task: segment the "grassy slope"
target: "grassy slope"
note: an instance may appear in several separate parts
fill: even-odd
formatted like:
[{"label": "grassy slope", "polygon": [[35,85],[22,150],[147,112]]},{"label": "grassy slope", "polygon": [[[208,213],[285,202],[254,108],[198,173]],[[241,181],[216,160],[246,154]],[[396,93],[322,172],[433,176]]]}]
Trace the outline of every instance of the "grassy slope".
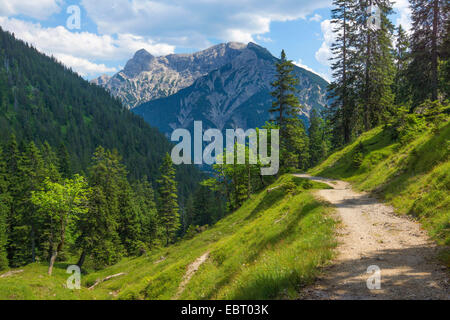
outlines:
[{"label": "grassy slope", "polygon": [[[380,127],[367,132],[352,144],[330,156],[326,161],[309,171],[314,175],[328,177],[350,181],[357,189],[372,192],[386,200],[401,214],[409,214],[420,220],[433,238],[441,245],[450,245],[450,164],[449,160],[450,140],[450,123],[446,122],[437,133],[429,129],[419,135],[408,143],[393,142],[389,134]],[[357,169],[352,163],[352,156],[361,141],[364,147],[364,158],[361,166]],[[450,262],[448,253],[444,253],[446,263]]]},{"label": "grassy slope", "polygon": [[[295,297],[298,287],[311,282],[318,271],[318,267],[323,265],[332,257],[335,244],[333,233],[334,222],[328,214],[332,209],[325,204],[315,200],[308,189],[312,188],[327,188],[325,184],[305,182],[305,180],[283,175],[271,188],[292,181],[296,184],[295,192],[290,194],[282,187],[269,192],[263,191],[255,195],[238,210],[209,229],[189,240],[184,240],[172,246],[158,250],[145,257],[124,260],[116,265],[96,273],[82,276],[82,290],[67,290],[64,285],[68,276],[65,272],[66,264],[57,265],[53,278],[46,276],[46,264],[34,264],[25,267],[23,273],[0,279],[0,299],[170,299],[175,295],[189,264],[209,250],[211,256],[199,269],[192,278],[180,298],[185,299],[254,299]],[[93,284],[97,278],[101,278],[124,271],[127,275],[107,281],[90,291],[85,288]]]}]

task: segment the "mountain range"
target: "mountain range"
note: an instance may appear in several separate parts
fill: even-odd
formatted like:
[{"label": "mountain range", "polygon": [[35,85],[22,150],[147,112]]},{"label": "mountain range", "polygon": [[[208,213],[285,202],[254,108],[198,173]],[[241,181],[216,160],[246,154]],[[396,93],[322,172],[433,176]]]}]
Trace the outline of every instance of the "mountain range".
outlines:
[{"label": "mountain range", "polygon": [[[140,115],[150,124],[168,135],[176,128],[192,128],[194,119],[203,121],[205,128],[212,127],[220,129],[241,127],[245,129],[263,125],[270,117],[268,111],[273,99],[270,94],[272,90],[271,84],[275,79],[277,59],[266,49],[254,43],[246,44],[231,42],[217,45],[202,51],[191,54],[173,54],[159,57],[155,57],[143,49],[136,52],[133,58],[129,60],[123,70],[111,77],[103,76],[91,81],[96,84],[106,88],[136,114]],[[321,110],[327,105],[327,81],[315,74],[295,65],[294,71],[299,80],[297,96],[304,107],[301,116],[307,120],[312,109]]]}]

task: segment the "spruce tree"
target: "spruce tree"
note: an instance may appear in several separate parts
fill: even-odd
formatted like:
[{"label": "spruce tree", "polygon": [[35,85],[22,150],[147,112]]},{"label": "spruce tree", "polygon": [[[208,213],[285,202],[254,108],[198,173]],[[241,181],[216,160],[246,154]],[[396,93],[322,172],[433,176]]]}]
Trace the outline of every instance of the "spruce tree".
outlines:
[{"label": "spruce tree", "polygon": [[134,188],[136,196],[136,202],[141,212],[140,216],[141,222],[140,221],[142,236],[142,241],[150,248],[157,244],[159,227],[158,222],[157,210],[156,208],[154,191],[150,183],[146,177],[135,183]]},{"label": "spruce tree", "polygon": [[[19,161],[11,160],[10,165],[12,169],[17,165],[17,172],[12,174],[14,180],[16,185],[11,187],[13,200],[13,214],[10,218],[10,259],[12,266],[18,266],[36,261],[36,256],[42,253],[39,243],[40,234],[39,233],[43,222],[42,217],[38,214],[36,206],[31,201],[31,193],[40,189],[45,178],[45,173],[44,166],[40,150],[36,146],[33,141],[23,146],[24,150],[20,156]],[[14,141],[10,141],[10,152],[15,153]]]},{"label": "spruce tree", "polygon": [[310,159],[309,166],[312,167],[324,160],[327,155],[328,148],[328,138],[326,134],[325,123],[316,110],[312,110],[310,117],[310,126],[308,134],[309,134],[309,149]]},{"label": "spruce tree", "polygon": [[78,224],[80,234],[76,242],[82,250],[78,264],[81,268],[87,255],[92,256],[95,267],[99,268],[116,263],[123,255],[123,246],[119,235],[120,221],[119,223],[121,205],[119,196],[121,192],[118,182],[118,168],[120,168],[120,164],[118,159],[108,151],[101,147],[98,147],[92,158],[92,164],[89,170],[89,184],[92,188],[92,192],[89,201],[89,211],[80,217]]},{"label": "spruce tree", "polygon": [[70,157],[66,147],[62,142],[58,148],[58,154],[57,152],[58,160],[58,165],[59,171],[61,174],[63,178],[67,178],[71,177],[72,171]]},{"label": "spruce tree", "polygon": [[330,106],[328,117],[331,122],[335,139],[334,143],[336,147],[351,141],[354,128],[356,123],[355,118],[356,117],[355,110],[356,109],[354,88],[356,79],[356,71],[358,67],[357,58],[355,49],[356,35],[356,4],[355,0],[334,0],[333,4],[335,8],[332,11],[332,17],[333,31],[336,39],[331,48],[333,55],[331,59],[332,63],[332,67],[334,81],[329,85],[329,97],[332,102]]},{"label": "spruce tree", "polygon": [[[394,60],[393,60],[391,39],[393,34],[394,27],[387,17],[392,11],[392,3],[388,0],[366,0],[360,1],[357,13],[357,24],[358,28],[355,48],[359,55],[359,60],[362,66],[362,72],[356,77],[359,79],[356,92],[359,98],[358,105],[359,112],[362,116],[363,129],[368,130],[386,121],[389,115],[393,110],[394,97],[392,93],[393,78],[395,74]],[[380,23],[379,28],[370,28],[367,23],[370,17],[367,11],[372,5],[376,5],[380,13]]]},{"label": "spruce tree", "polygon": [[307,152],[307,147],[305,150],[306,141],[299,141],[299,137],[306,138],[304,128],[299,120],[299,114],[302,108],[296,95],[298,90],[296,87],[299,81],[294,72],[294,67],[293,62],[287,59],[285,51],[282,50],[280,59],[276,64],[276,71],[277,69],[276,80],[272,83],[273,91],[271,94],[275,99],[269,112],[275,116],[275,121],[279,128],[280,132],[280,166],[285,170],[301,166],[301,162],[304,157],[301,153]]},{"label": "spruce tree", "polygon": [[413,91],[413,103],[415,107],[427,99],[436,100],[439,96],[439,57],[442,56],[442,45],[446,32],[446,24],[448,20],[448,1],[444,0],[410,0],[412,15],[411,55],[412,59],[408,72]]},{"label": "spruce tree", "polygon": [[8,227],[7,218],[9,210],[10,197],[8,191],[8,184],[6,168],[6,162],[4,161],[3,154],[1,147],[0,148],[0,270],[6,269],[9,265],[8,261],[7,252]]},{"label": "spruce tree", "polygon": [[400,24],[397,29],[396,46],[395,44],[394,57],[395,61],[396,71],[395,77],[393,85],[393,91],[395,95],[395,105],[409,105],[410,101],[410,92],[411,92],[407,75],[410,59],[409,40],[407,34]]},{"label": "spruce tree", "polygon": [[158,190],[159,199],[158,204],[159,202],[158,214],[159,222],[164,230],[165,243],[167,247],[171,241],[172,242],[180,226],[180,222],[177,191],[177,184],[175,180],[175,172],[170,155],[167,153],[160,168],[160,177],[157,182],[159,187]]}]

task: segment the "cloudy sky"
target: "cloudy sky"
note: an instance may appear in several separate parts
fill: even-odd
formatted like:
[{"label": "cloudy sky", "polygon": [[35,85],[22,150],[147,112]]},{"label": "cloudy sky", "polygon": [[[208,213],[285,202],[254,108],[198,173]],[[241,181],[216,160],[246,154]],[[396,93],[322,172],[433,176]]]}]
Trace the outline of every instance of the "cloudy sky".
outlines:
[{"label": "cloudy sky", "polygon": [[[121,69],[129,58],[139,49],[144,48],[154,55],[194,52],[218,43],[231,41],[254,42],[269,49],[276,56],[285,48],[289,58],[301,66],[329,78],[330,74],[328,59],[330,55],[329,47],[333,39],[331,29],[330,18],[331,0],[72,0],[0,0],[0,26],[4,29],[13,32],[17,37],[30,43],[46,54],[52,55],[87,79],[91,79],[102,74],[113,74]],[[395,0],[395,13],[392,17],[394,23],[409,27],[409,17],[408,0]],[[80,19],[76,19],[78,11]]]}]

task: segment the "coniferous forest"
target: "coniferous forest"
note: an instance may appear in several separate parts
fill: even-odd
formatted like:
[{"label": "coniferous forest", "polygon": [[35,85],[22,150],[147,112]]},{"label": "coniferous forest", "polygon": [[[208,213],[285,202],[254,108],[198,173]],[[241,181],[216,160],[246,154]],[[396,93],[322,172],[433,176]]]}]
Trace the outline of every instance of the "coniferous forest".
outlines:
[{"label": "coniferous forest", "polygon": [[[21,266],[31,262],[61,258],[76,247],[71,254],[79,255],[78,264],[83,265],[86,256],[92,257],[92,262],[97,267],[113,264],[123,256],[141,254],[157,243],[167,244],[183,234],[189,228],[187,216],[197,216],[201,225],[217,221],[223,214],[220,202],[213,218],[200,218],[206,212],[186,213],[185,205],[194,194],[203,175],[197,168],[188,166],[167,167],[172,164],[162,160],[172,146],[165,136],[126,109],[103,89],[91,84],[53,59],[45,56],[7,32],[0,30],[0,124],[1,220],[1,268]],[[158,216],[158,209],[163,207],[166,195],[176,195],[174,207]],[[174,223],[170,233],[161,238],[167,219],[166,215],[173,215]],[[62,198],[73,197],[67,204],[58,203],[56,194]],[[156,190],[159,179],[164,181],[162,190]],[[164,175],[165,170],[172,170],[169,176]]]}]

